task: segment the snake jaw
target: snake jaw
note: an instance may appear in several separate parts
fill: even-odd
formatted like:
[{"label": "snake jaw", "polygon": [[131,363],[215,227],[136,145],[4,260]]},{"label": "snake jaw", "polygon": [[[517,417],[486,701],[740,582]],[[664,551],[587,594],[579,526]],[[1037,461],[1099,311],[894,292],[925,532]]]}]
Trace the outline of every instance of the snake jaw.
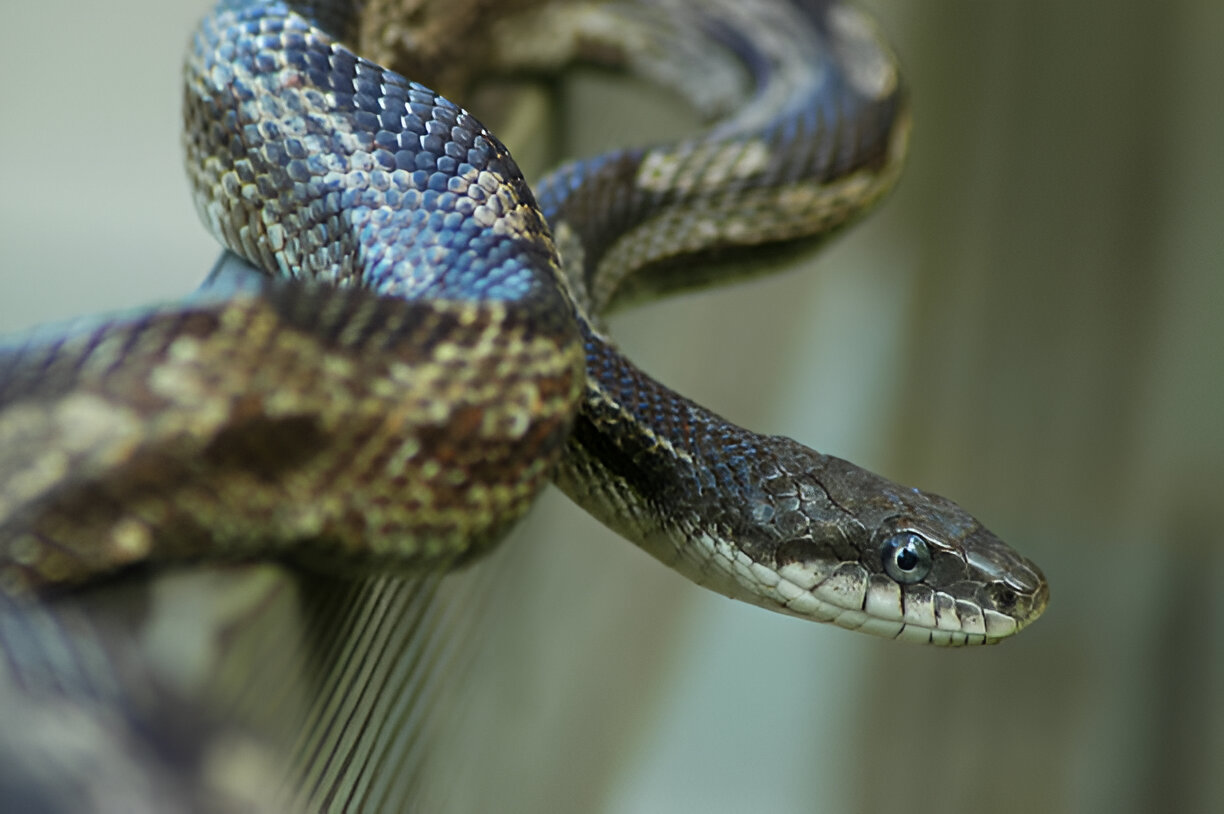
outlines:
[{"label": "snake jaw", "polygon": [[[766,553],[767,548],[703,531],[691,530],[681,544],[663,534],[642,547],[697,583],[732,598],[805,619],[835,624],[847,629],[898,640],[953,646],[995,643],[1018,632],[1041,614],[1048,600],[1048,588],[1038,569],[1009,549],[979,524],[973,536],[960,545],[936,542],[931,572],[924,580],[904,585],[884,573],[874,542],[868,542],[857,559],[836,559],[827,540],[821,543],[811,535],[787,540]],[[844,536],[836,544],[837,548],[850,543]]]},{"label": "snake jaw", "polygon": [[[813,570],[808,563],[792,563],[780,569],[778,583],[772,590],[775,609],[795,616],[832,623],[848,629],[901,640],[951,646],[995,643],[1018,632],[1042,612],[1049,597],[1044,581],[1033,595],[1020,602],[1013,591],[996,591],[996,585],[982,587],[971,592],[975,598],[964,598],[955,591],[938,590],[926,584],[902,585],[881,574],[871,572],[860,562],[844,562],[831,569],[825,566]],[[818,578],[821,572],[828,572],[829,576]]]},{"label": "snake jaw", "polygon": [[[759,438],[759,447],[772,446],[773,460],[756,472],[759,494],[744,503],[741,520],[727,533],[692,526],[675,535],[683,539],[645,547],[697,582],[736,599],[792,615],[888,638],[944,645],[991,644],[1016,633],[1040,615],[1048,600],[1048,588],[1039,570],[950,500],[893,483],[842,460],[819,454],[786,438]],[[912,562],[922,567],[900,578],[887,560],[898,538],[921,549]]]}]

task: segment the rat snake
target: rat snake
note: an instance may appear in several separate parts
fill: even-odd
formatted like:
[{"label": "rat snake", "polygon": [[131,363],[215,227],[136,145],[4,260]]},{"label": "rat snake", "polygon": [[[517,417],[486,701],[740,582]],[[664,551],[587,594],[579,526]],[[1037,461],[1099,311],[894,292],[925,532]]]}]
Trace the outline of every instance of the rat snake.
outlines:
[{"label": "rat snake", "polygon": [[576,4],[557,9],[546,37],[533,8],[495,23],[506,30],[466,53],[500,69],[533,70],[582,57],[621,65],[671,87],[717,119],[708,131],[677,143],[619,150],[565,165],[530,189],[504,146],[465,109],[345,47],[366,29],[354,2],[223,0],[196,33],[186,64],[186,161],[200,215],[222,242],[264,274],[222,274],[185,300],[38,329],[0,344],[0,587],[11,596],[56,596],[133,567],[165,562],[268,557],[351,573],[451,569],[494,546],[550,478],[597,518],[702,585],[761,606],[876,634],[939,644],[981,643],[1012,635],[1043,611],[1048,593],[1042,574],[951,501],[900,485],[789,440],[744,430],[666,389],[627,361],[606,337],[600,317],[623,303],[736,275],[747,265],[817,242],[854,220],[892,188],[909,132],[906,96],[891,56],[859,10],[830,1]]}]

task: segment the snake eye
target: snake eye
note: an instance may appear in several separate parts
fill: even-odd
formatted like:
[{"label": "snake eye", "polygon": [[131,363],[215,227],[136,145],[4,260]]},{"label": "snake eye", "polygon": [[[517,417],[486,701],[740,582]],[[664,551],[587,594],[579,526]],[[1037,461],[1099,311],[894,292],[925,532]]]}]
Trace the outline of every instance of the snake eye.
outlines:
[{"label": "snake eye", "polygon": [[932,563],[931,554],[926,540],[920,535],[911,531],[900,531],[885,538],[881,546],[881,554],[882,564],[887,575],[899,583],[906,584],[920,581],[929,573]]}]

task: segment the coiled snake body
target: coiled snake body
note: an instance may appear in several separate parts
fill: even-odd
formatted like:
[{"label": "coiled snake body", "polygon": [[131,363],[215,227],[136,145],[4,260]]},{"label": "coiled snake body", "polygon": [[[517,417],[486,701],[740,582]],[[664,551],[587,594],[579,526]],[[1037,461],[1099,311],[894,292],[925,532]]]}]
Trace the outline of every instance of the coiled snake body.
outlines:
[{"label": "coiled snake body", "polygon": [[[186,301],[31,332],[0,345],[0,579],[12,595],[54,595],[132,565],[204,558],[272,557],[352,571],[447,569],[472,559],[495,544],[550,478],[595,516],[701,584],[758,605],[881,635],[948,645],[991,641],[1014,633],[1043,611],[1048,591],[1040,572],[950,501],[894,483],[787,439],[753,434],[676,395],[638,370],[606,339],[598,319],[618,303],[730,274],[757,247],[832,234],[880,198],[897,177],[908,128],[905,97],[891,58],[859,11],[823,0],[562,9],[569,37],[552,37],[552,51],[599,45],[602,14],[619,14],[622,41],[646,46],[593,49],[676,87],[704,107],[725,112],[738,87],[719,72],[735,61],[751,92],[707,132],[681,143],[620,151],[565,166],[531,190],[503,145],[464,109],[347,49],[358,26],[350,3],[225,0],[201,26],[189,55],[185,98],[187,162],[201,216],[225,244],[266,274],[224,275]],[[557,55],[530,46],[530,21],[490,59],[519,67]]]}]

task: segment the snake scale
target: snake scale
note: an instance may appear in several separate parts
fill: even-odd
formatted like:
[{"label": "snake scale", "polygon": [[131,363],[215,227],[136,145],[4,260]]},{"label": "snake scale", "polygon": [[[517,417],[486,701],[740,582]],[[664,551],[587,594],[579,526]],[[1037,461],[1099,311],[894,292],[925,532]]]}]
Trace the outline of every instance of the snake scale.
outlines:
[{"label": "snake scale", "polygon": [[[0,584],[9,596],[53,599],[122,572],[177,562],[266,558],[357,574],[453,569],[494,547],[550,478],[594,516],[699,584],[767,608],[889,637],[940,644],[986,643],[1011,635],[1042,613],[1049,593],[1041,572],[956,505],[783,438],[742,429],[669,390],[629,362],[606,336],[601,317],[624,303],[738,275],[756,254],[822,241],[859,217],[894,185],[910,126],[906,94],[891,55],[861,11],[831,1],[574,4],[496,20],[506,30],[482,49],[495,68],[524,70],[593,55],[670,86],[716,117],[707,131],[675,143],[619,150],[565,165],[530,188],[505,147],[466,109],[347,48],[369,27],[354,2],[223,0],[199,27],[187,58],[185,105],[187,165],[199,212],[217,238],[264,273],[222,275],[183,301],[36,329],[0,344]],[[545,12],[562,33],[532,39]]]}]

